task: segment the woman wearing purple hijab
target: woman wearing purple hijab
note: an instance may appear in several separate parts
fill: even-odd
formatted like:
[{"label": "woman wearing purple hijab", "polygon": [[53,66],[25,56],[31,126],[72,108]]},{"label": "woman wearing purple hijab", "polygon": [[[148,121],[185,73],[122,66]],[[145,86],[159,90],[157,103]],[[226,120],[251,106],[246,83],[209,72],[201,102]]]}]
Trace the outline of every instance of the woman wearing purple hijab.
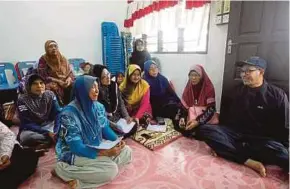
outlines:
[{"label": "woman wearing purple hijab", "polygon": [[150,102],[152,106],[153,114],[154,118],[158,117],[169,118],[173,120],[173,121],[178,120],[180,116],[182,117],[186,116],[186,114],[185,110],[182,105],[181,101],[172,88],[167,78],[159,73],[159,71],[157,65],[154,61],[150,60],[145,62],[144,67],[144,78],[148,83],[150,86]]}]

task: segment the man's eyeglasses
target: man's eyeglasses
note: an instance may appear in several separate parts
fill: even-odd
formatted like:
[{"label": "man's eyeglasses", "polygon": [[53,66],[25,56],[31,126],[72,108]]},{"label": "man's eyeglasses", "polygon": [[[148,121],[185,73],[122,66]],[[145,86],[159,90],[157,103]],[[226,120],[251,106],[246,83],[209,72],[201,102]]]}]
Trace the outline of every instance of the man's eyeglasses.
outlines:
[{"label": "man's eyeglasses", "polygon": [[242,69],[241,67],[240,72],[242,74],[249,74],[255,71],[260,70],[255,68],[253,69]]}]

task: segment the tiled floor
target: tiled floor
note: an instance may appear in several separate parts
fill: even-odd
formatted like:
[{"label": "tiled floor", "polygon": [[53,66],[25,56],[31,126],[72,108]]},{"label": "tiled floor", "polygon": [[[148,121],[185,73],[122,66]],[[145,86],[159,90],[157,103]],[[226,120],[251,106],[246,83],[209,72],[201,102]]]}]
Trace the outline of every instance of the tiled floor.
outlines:
[{"label": "tiled floor", "polygon": [[[133,149],[133,162],[129,165],[121,169],[118,177],[110,184],[100,187],[102,189],[289,189],[289,179],[287,174],[282,173],[280,169],[276,167],[267,167],[268,174],[266,178],[262,178],[255,172],[243,166],[232,163],[222,159],[211,156],[207,147],[204,143],[184,138],[181,138],[159,150],[153,152],[131,140],[127,140],[127,144]],[[50,172],[55,162],[55,156],[52,149],[47,155],[40,160],[40,165],[38,170],[34,176],[22,185],[21,189],[62,189],[69,188],[58,179],[51,176]]]}]

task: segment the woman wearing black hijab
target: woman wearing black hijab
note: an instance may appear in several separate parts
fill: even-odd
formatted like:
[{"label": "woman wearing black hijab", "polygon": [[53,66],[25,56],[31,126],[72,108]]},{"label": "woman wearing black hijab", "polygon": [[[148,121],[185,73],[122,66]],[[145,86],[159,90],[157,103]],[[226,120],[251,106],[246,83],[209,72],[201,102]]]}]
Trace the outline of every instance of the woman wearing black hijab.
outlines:
[{"label": "woman wearing black hijab", "polygon": [[[117,123],[120,118],[122,118],[126,120],[128,124],[135,120],[134,119],[130,117],[127,110],[125,105],[118,87],[117,83],[111,80],[110,73],[107,68],[106,66],[98,64],[96,64],[95,66],[94,64],[92,71],[92,75],[99,78],[100,81],[99,86],[99,91],[98,102],[99,102],[104,105],[107,115],[108,118],[114,130],[118,132],[119,131],[114,129],[116,129],[116,121]],[[128,133],[124,135],[125,138],[133,134],[137,131],[137,125],[135,125],[132,130]]]},{"label": "woman wearing black hijab", "polygon": [[149,60],[151,60],[151,57],[147,50],[145,49],[145,45],[143,40],[141,39],[137,39],[135,42],[134,46],[134,50],[130,59],[130,64],[136,64],[140,67],[142,72],[143,72],[144,68],[144,63]]}]

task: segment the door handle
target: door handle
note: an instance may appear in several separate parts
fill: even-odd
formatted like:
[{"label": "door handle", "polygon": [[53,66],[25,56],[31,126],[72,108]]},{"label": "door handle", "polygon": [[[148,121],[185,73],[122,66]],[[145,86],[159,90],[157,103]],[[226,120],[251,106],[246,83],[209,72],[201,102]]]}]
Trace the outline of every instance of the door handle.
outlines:
[{"label": "door handle", "polygon": [[233,43],[231,39],[229,39],[227,45],[227,54],[231,54],[232,50],[232,46],[237,45],[239,44],[237,43]]},{"label": "door handle", "polygon": [[231,39],[229,39],[228,42],[228,46],[231,46],[239,44],[237,43],[233,43]]}]

